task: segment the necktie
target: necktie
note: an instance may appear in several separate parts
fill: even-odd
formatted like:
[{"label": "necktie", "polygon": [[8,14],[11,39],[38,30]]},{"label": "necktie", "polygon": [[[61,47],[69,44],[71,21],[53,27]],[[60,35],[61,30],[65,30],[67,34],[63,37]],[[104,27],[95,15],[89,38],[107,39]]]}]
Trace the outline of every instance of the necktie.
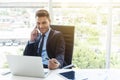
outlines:
[{"label": "necktie", "polygon": [[43,43],[44,45],[44,39],[45,35],[43,33],[41,40],[42,39],[40,44],[39,53],[40,57],[42,53]]}]

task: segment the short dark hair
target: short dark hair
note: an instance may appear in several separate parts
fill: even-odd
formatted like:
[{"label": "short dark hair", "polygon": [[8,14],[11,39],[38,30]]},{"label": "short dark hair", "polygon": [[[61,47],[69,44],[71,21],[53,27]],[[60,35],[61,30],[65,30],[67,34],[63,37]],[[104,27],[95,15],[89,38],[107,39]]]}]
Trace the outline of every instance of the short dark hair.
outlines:
[{"label": "short dark hair", "polygon": [[35,17],[47,17],[49,20],[50,22],[50,16],[47,10],[41,9],[43,10],[38,10],[35,15]]}]

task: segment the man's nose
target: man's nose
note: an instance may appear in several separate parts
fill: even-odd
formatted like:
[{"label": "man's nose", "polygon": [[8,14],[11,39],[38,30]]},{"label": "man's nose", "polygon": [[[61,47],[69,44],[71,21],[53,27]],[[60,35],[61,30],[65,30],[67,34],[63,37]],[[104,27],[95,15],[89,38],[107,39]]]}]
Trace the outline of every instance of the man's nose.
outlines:
[{"label": "man's nose", "polygon": [[39,28],[43,28],[44,26],[43,25],[39,25]]}]

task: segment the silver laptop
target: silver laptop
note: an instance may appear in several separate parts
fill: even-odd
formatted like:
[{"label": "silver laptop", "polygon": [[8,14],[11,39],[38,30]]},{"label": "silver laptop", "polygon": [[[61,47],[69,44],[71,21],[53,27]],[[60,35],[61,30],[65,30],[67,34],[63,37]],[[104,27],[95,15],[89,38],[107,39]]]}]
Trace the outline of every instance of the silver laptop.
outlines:
[{"label": "silver laptop", "polygon": [[12,55],[8,55],[6,56],[7,58],[8,64],[11,72],[13,75],[22,76],[37,77],[43,78],[47,76],[49,72],[48,68],[46,71],[43,67],[42,60],[42,58],[40,57],[28,56],[24,56]]}]

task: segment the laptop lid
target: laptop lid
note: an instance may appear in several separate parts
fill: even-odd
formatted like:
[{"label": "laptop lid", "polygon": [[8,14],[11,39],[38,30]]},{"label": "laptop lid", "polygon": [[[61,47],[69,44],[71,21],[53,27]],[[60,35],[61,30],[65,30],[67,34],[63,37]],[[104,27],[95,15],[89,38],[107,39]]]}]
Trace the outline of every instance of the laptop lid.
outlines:
[{"label": "laptop lid", "polygon": [[13,75],[22,76],[37,77],[46,77],[47,74],[45,74],[42,62],[42,58],[41,57],[29,56],[25,56],[11,55],[7,55],[7,57],[6,55],[7,59],[10,70]]}]

